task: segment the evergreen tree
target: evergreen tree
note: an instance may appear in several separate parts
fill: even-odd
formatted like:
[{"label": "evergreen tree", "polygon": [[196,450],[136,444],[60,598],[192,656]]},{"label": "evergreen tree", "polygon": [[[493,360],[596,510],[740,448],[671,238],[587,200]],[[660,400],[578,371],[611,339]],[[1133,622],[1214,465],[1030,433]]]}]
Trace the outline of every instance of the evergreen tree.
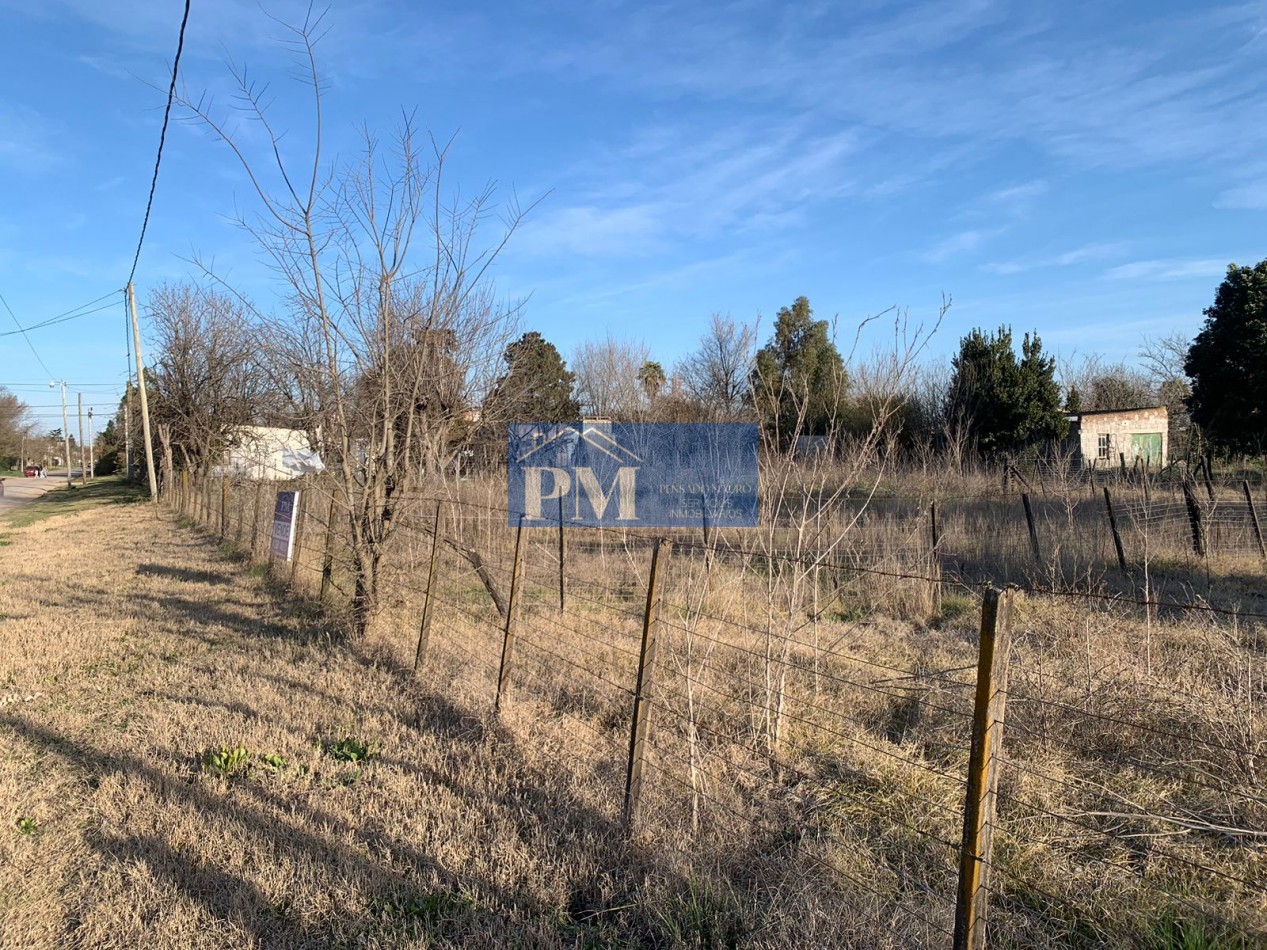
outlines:
[{"label": "evergreen tree", "polygon": [[807,298],[801,295],[793,304],[778,311],[772,339],[757,353],[752,388],[758,411],[778,435],[779,442],[787,448],[798,435],[825,435],[836,431],[844,404],[848,381],[842,358],[831,339],[827,321],[815,321]]},{"label": "evergreen tree", "polygon": [[509,345],[504,355],[506,371],[497,382],[486,403],[485,414],[498,423],[511,422],[571,422],[579,420],[582,409],[573,394],[575,375],[569,371],[557,348],[533,330]]},{"label": "evergreen tree", "polygon": [[952,360],[952,375],[947,397],[947,413],[966,428],[987,456],[999,456],[1042,442],[1063,437],[1069,429],[1061,403],[1061,390],[1055,379],[1055,359],[1044,355],[1038,333],[1024,335],[1020,361],[1015,357],[1011,328],[1001,327],[996,334],[987,335],[977,328],[961,340],[959,353]]},{"label": "evergreen tree", "polygon": [[1226,277],[1217,290],[1214,304],[1204,311],[1205,321],[1189,350],[1183,368],[1192,381],[1189,408],[1193,422],[1202,427],[1211,443],[1224,451],[1262,452],[1267,443],[1267,259],[1253,266],[1229,265]]}]

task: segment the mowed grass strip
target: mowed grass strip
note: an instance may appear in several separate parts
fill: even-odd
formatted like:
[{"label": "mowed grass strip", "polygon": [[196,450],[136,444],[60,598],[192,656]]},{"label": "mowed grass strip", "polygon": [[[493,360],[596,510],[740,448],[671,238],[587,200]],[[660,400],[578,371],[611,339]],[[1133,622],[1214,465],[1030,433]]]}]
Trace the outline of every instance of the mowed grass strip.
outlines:
[{"label": "mowed grass strip", "polygon": [[148,497],[147,489],[142,485],[129,482],[119,476],[103,476],[81,485],[78,480],[72,488],[61,486],[54,489],[0,518],[0,530],[26,527],[44,520],[66,514],[73,514],[105,506],[124,505],[145,501]]},{"label": "mowed grass strip", "polygon": [[570,946],[605,921],[575,923],[566,911],[575,892],[591,895],[597,907],[620,896],[609,869],[620,864],[634,880],[644,873],[613,825],[614,804],[583,787],[576,776],[526,754],[519,739],[472,710],[480,696],[430,696],[397,671],[372,661],[271,593],[209,536],[176,526],[169,513],[144,505],[106,505],[29,521],[0,553],[0,945],[121,947],[382,946]]}]

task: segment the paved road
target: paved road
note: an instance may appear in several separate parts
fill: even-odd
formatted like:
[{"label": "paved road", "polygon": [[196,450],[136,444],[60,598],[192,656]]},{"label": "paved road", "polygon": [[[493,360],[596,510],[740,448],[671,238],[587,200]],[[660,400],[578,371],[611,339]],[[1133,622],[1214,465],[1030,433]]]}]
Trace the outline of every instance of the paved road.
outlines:
[{"label": "paved road", "polygon": [[63,470],[61,479],[51,477],[39,479],[20,477],[6,477],[3,484],[4,494],[0,499],[0,517],[14,510],[26,502],[38,497],[50,489],[65,485],[65,475]]}]

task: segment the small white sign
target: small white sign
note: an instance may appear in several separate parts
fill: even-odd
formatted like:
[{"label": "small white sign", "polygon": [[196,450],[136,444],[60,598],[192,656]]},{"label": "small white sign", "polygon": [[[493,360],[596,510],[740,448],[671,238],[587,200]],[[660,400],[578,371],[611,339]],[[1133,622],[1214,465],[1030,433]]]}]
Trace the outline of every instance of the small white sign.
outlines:
[{"label": "small white sign", "polygon": [[289,562],[292,556],[296,522],[295,514],[298,508],[299,491],[281,491],[277,493],[272,531],[270,553],[272,557],[279,557]]}]

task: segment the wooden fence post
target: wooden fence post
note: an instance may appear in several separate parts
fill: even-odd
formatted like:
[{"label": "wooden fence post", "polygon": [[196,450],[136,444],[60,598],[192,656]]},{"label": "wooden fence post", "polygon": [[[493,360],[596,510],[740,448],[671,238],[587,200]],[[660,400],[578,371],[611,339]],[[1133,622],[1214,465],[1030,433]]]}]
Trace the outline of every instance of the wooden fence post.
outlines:
[{"label": "wooden fence post", "polygon": [[292,516],[294,520],[294,537],[289,585],[291,590],[295,589],[302,552],[303,543],[305,539],[304,522],[305,499],[307,495],[307,490],[299,490],[296,494],[296,501]]},{"label": "wooden fence post", "polygon": [[1121,477],[1123,484],[1127,483],[1129,477],[1126,463],[1125,452],[1119,452],[1120,468]]},{"label": "wooden fence post", "polygon": [[1183,492],[1189,517],[1192,535],[1194,551],[1199,557],[1205,557],[1207,551],[1202,511],[1197,501],[1191,479],[1185,478],[1183,485]]},{"label": "wooden fence post", "polygon": [[263,480],[256,480],[256,489],[254,495],[254,502],[253,507],[251,560],[254,560],[258,553],[259,531],[259,518],[263,492]]},{"label": "wooden fence post", "polygon": [[1125,575],[1128,573],[1123,544],[1120,534],[1109,489],[1106,484],[1103,489],[1105,503],[1108,515],[1109,523],[1121,572]]},{"label": "wooden fence post", "polygon": [[222,539],[226,539],[228,535],[228,520],[230,493],[229,477],[222,475],[221,482],[220,521],[220,528],[219,532]]},{"label": "wooden fence post", "polygon": [[183,515],[188,516],[189,510],[189,481],[187,469],[181,469],[181,499],[180,508]]},{"label": "wooden fence post", "polygon": [[993,830],[997,797],[998,771],[1002,749],[1007,683],[1007,670],[1011,622],[1012,592],[988,588],[983,595],[976,686],[971,738],[953,941],[953,950],[984,950],[986,939],[989,884],[991,872]]},{"label": "wooden fence post", "polygon": [[559,607],[560,613],[565,612],[566,580],[565,579],[566,545],[564,523],[564,511],[563,498],[561,494],[558,500],[558,512],[559,518],[557,543],[559,567],[558,582]]},{"label": "wooden fence post", "polygon": [[334,534],[337,513],[336,496],[332,490],[328,511],[325,540],[324,544],[319,602],[324,604],[330,584],[332,583]]},{"label": "wooden fence post", "polygon": [[1267,562],[1267,549],[1253,499],[1248,480],[1243,480],[1243,490],[1248,507],[1251,523],[1261,557]]},{"label": "wooden fence post", "polygon": [[499,712],[504,689],[508,675],[513,646],[514,625],[518,608],[519,588],[522,566],[522,548],[523,516],[521,513],[516,529],[511,580],[504,621],[503,642],[498,673],[494,711]]},{"label": "wooden fence post", "polygon": [[425,654],[429,639],[433,610],[434,591],[437,569],[442,517],[442,502],[437,500],[433,529],[433,537],[425,593],[425,597],[414,663],[414,673],[417,674],[425,658]]},{"label": "wooden fence post", "polygon": [[930,536],[931,542],[930,555],[932,608],[934,613],[939,613],[942,607],[943,590],[942,583],[942,571],[940,553],[940,546],[941,538],[939,529],[938,518],[937,502],[933,501],[930,505]]},{"label": "wooden fence post", "polygon": [[651,563],[644,611],[641,643],[631,722],[631,728],[622,816],[623,827],[627,833],[632,830],[642,797],[644,765],[648,756],[651,721],[650,714],[650,700],[653,688],[657,637],[657,623],[660,604],[659,591],[659,573],[661,553],[670,551],[669,542],[656,538],[653,543]]},{"label": "wooden fence post", "polygon": [[1028,528],[1032,554],[1035,564],[1041,566],[1042,562],[1041,552],[1033,513],[1029,493],[1022,493],[1022,500]]}]

